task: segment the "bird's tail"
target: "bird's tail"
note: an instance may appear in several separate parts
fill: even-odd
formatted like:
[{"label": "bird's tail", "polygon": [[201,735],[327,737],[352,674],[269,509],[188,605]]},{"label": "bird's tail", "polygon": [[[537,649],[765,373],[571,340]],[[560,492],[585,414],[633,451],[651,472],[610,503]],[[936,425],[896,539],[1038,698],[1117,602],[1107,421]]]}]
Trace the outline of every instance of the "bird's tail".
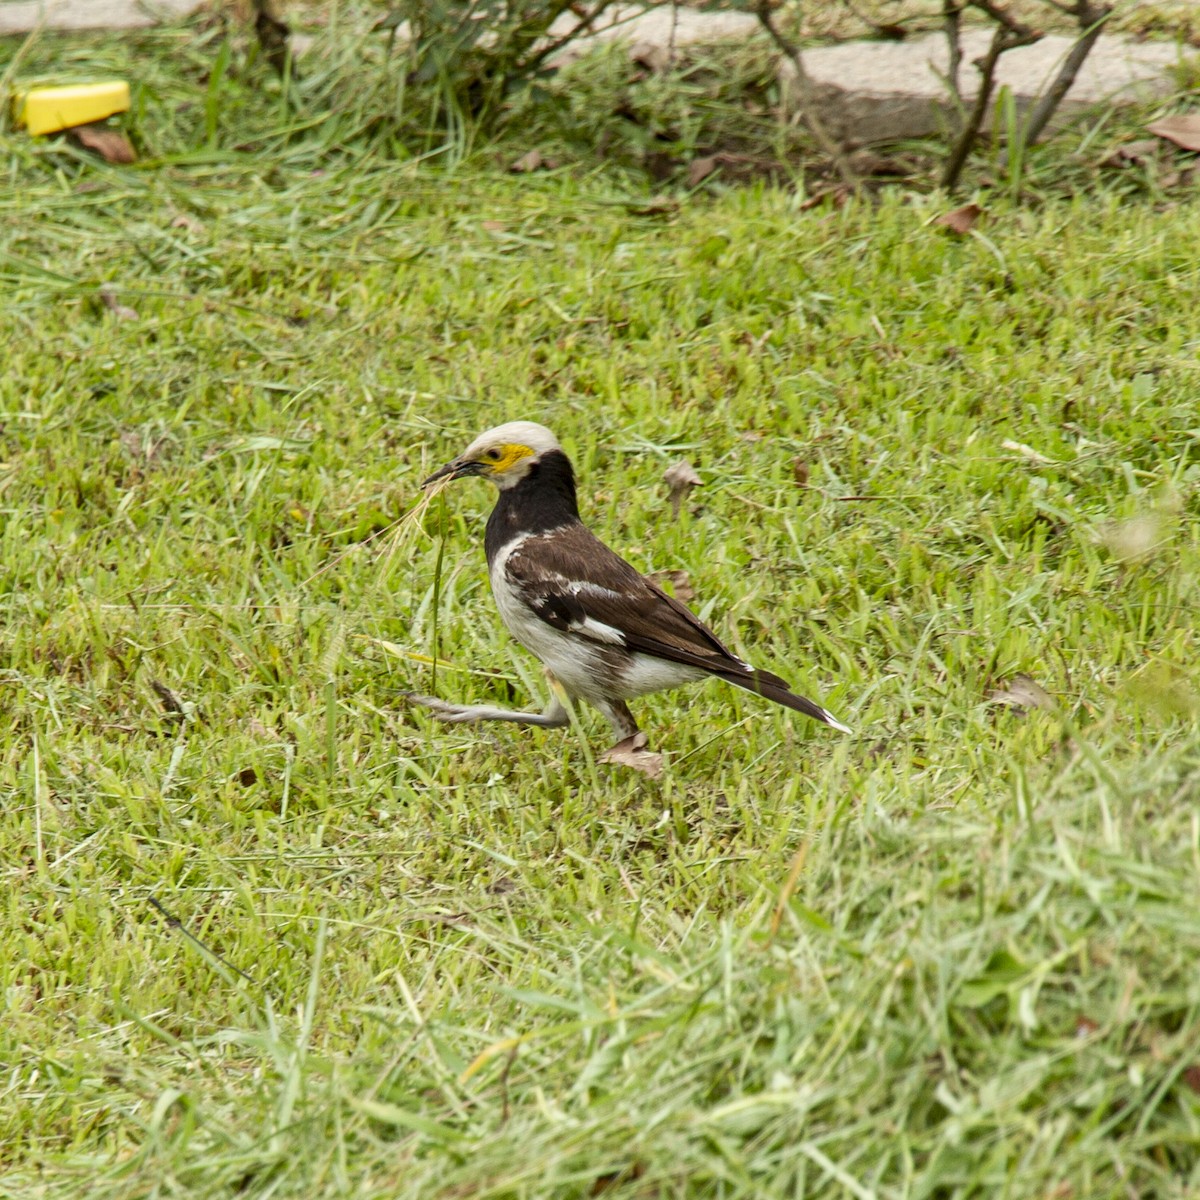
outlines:
[{"label": "bird's tail", "polygon": [[728,681],[783,706],[805,714],[820,722],[845,733],[853,733],[851,729],[818,704],[793,692],[784,680],[768,672],[753,670],[747,673],[730,673],[723,676]]}]

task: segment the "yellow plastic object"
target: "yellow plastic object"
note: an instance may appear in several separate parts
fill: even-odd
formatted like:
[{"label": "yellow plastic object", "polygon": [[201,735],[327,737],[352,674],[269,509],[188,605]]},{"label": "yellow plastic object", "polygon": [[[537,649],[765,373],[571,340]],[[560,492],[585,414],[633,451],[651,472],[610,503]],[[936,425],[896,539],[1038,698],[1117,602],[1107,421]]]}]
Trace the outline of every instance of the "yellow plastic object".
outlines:
[{"label": "yellow plastic object", "polygon": [[17,124],[25,124],[30,134],[38,135],[57,131],[102,120],[116,113],[129,110],[130,104],[130,90],[127,82],[118,80],[98,83],[58,87],[35,88],[17,95],[15,102]]}]

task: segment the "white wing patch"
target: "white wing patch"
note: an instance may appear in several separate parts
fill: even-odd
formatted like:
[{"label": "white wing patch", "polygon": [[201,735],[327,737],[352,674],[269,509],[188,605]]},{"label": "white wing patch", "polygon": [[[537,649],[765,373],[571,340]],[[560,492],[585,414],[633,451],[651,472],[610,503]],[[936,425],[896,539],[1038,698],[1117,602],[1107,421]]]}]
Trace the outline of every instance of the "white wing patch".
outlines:
[{"label": "white wing patch", "polygon": [[573,623],[569,627],[572,631],[596,641],[619,646],[624,646],[626,642],[624,634],[614,627],[590,617],[586,617],[581,623]]}]

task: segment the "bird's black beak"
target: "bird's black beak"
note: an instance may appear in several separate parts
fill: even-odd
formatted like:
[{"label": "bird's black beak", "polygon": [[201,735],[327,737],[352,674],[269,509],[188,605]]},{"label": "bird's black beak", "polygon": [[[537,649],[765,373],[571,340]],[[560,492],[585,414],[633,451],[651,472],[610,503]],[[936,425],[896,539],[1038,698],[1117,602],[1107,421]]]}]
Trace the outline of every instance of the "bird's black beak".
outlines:
[{"label": "bird's black beak", "polygon": [[479,474],[483,469],[483,464],[473,460],[466,460],[458,459],[444,465],[423,481],[421,485],[422,489],[437,481],[445,478],[456,479]]}]

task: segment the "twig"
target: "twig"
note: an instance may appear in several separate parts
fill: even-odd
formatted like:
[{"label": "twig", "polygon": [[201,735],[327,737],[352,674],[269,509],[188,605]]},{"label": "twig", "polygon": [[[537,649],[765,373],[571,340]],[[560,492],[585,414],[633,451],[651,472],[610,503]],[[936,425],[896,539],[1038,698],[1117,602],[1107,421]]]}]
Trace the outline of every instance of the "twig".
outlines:
[{"label": "twig", "polygon": [[612,4],[613,0],[597,0],[592,6],[581,13],[577,4],[566,4],[562,11],[569,11],[578,18],[578,23],[566,33],[541,47],[521,64],[522,72],[528,73],[569,44],[583,32],[591,32],[593,23]]},{"label": "twig", "polygon": [[230,962],[189,931],[183,924],[181,920],[169,911],[154,897],[150,895],[148,902],[165,920],[169,927],[175,929],[207,955],[231,971],[251,983],[257,983],[253,977]]},{"label": "twig", "polygon": [[1030,114],[1025,128],[1023,140],[1025,146],[1033,145],[1044,130],[1074,82],[1079,70],[1099,37],[1112,11],[1111,6],[1103,3],[1094,7],[1088,0],[1078,0],[1070,11],[1075,15],[1083,32],[1066,57],[1050,87],[1039,99]]},{"label": "twig", "polygon": [[[1029,41],[1036,41],[1042,36],[1040,32],[1036,31],[1022,23],[1010,13],[991,0],[967,0],[971,7],[977,8],[995,21],[1004,29],[1013,35],[1025,38]],[[1027,44],[1027,42],[1021,42],[1015,44]]]},{"label": "twig", "polygon": [[953,0],[943,0],[944,31],[948,42],[948,82],[957,107],[960,122],[965,109],[959,77],[962,60],[961,33],[961,4]]},{"label": "twig", "polygon": [[758,0],[755,11],[759,21],[781,52],[789,58],[795,71],[801,117],[824,153],[829,157],[847,188],[858,189],[859,180],[851,168],[843,149],[827,130],[817,113],[816,99],[811,79],[803,63],[799,48],[781,33],[773,18],[770,7],[770,0]]},{"label": "twig", "polygon": [[955,188],[986,115],[994,87],[996,66],[1002,54],[1012,48],[1037,41],[1041,35],[1017,22],[1007,14],[982,0],[972,0],[975,4],[996,17],[999,22],[984,59],[975,62],[981,74],[978,94],[968,119],[948,159],[941,178],[941,186],[949,191]]}]

